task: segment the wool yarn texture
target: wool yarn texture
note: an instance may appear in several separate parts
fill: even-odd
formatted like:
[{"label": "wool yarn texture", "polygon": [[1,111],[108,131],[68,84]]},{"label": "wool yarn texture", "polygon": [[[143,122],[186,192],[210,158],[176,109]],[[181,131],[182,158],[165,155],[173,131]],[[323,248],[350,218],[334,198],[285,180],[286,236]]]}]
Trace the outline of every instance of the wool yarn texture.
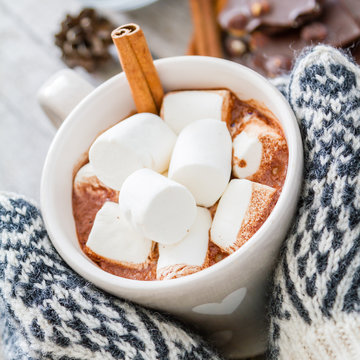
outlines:
[{"label": "wool yarn texture", "polygon": [[297,61],[289,78],[278,79],[274,82],[286,96],[296,115],[302,134],[304,150],[304,181],[295,219],[282,249],[271,287],[270,320],[268,359],[285,359],[289,360],[318,359],[360,359],[360,69],[354,62],[341,52],[327,46],[319,46],[304,53]]},{"label": "wool yarn texture", "polygon": [[164,314],[146,309],[138,305],[114,297],[100,290],[72,271],[60,257],[50,242],[39,210],[33,202],[15,194],[0,193],[0,327],[4,358],[11,360],[24,360],[47,359],[66,360],[161,359],[215,359],[222,359],[201,337],[179,322]]},{"label": "wool yarn texture", "polygon": [[[271,360],[359,359],[360,355],[360,69],[353,61],[341,52],[330,47],[321,45],[306,51],[298,58],[289,77],[275,79],[273,82],[288,100],[298,120],[304,145],[304,174],[298,174],[304,178],[296,216],[285,240],[275,269],[270,290],[269,317],[269,342],[267,358]],[[50,242],[38,208],[33,202],[19,195],[0,192],[0,328],[4,357],[9,360],[52,359],[60,360],[111,359],[221,359],[217,352],[195,332],[169,316],[114,297],[96,288],[71,270],[59,256]]]}]

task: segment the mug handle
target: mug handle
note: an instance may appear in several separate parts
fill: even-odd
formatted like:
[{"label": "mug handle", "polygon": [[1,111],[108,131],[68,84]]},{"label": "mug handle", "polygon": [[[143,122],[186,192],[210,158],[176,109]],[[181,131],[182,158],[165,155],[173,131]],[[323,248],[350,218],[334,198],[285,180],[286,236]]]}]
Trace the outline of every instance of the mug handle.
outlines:
[{"label": "mug handle", "polygon": [[94,87],[80,76],[73,70],[64,69],[56,73],[41,86],[37,93],[37,99],[42,109],[55,127],[59,128],[61,124],[78,103],[92,91]]}]

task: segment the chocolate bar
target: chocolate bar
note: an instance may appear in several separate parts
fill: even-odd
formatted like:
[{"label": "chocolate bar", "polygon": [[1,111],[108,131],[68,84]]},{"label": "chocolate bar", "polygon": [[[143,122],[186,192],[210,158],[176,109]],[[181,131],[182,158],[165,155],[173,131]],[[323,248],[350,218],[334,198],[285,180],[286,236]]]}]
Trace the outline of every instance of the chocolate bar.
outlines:
[{"label": "chocolate bar", "polygon": [[[344,47],[349,46],[360,38],[360,26],[339,1],[335,0],[325,0],[324,7],[322,15],[315,21],[305,24],[302,28],[291,30],[284,34],[269,35],[259,31],[256,31],[241,40],[228,35],[225,44],[231,59],[250,67],[267,76],[276,76],[291,69],[293,57],[305,47],[322,43],[331,45],[335,47]],[[239,46],[237,41],[243,41],[248,52],[245,56],[235,51]]]},{"label": "chocolate bar", "polygon": [[234,35],[239,36],[258,30],[256,29],[269,33],[273,33],[301,26],[305,22],[313,19],[317,17],[321,14],[323,0],[288,0],[284,1],[278,0],[228,0],[226,4],[218,16],[218,21],[222,29]]},{"label": "chocolate bar", "polygon": [[359,25],[360,23],[360,4],[359,0],[340,0],[344,7],[355,20]]}]

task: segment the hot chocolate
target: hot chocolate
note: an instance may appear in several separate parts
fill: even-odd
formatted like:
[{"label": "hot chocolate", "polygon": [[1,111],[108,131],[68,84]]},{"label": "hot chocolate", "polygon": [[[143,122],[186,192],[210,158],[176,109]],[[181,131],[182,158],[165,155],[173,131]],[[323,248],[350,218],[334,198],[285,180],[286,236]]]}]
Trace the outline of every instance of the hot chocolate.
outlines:
[{"label": "hot chocolate", "polygon": [[[220,261],[235,251],[250,239],[270,214],[279,196],[286,177],[288,158],[287,144],[281,127],[273,115],[253,101],[246,102],[239,99],[228,90],[206,90],[200,91],[179,91],[166,94],[161,111],[164,129],[161,124],[147,128],[145,132],[137,133],[135,122],[139,121],[139,130],[150,120],[157,124],[157,119],[150,119],[149,114],[138,114],[121,122],[98,137],[90,149],[90,160],[77,173],[74,179],[72,199],[75,224],[80,245],[85,254],[106,271],[125,278],[140,280],[159,280],[176,278],[199,271]],[[138,161],[135,169],[129,161],[116,162],[122,155]],[[195,99],[192,112],[197,115],[189,120],[187,104]],[[119,177],[114,177],[109,168],[120,167]],[[105,154],[108,158],[105,163],[100,157]],[[112,154],[112,149],[117,149],[118,155]],[[133,135],[126,137],[125,133],[130,131]],[[169,166],[169,173],[164,175]]]}]

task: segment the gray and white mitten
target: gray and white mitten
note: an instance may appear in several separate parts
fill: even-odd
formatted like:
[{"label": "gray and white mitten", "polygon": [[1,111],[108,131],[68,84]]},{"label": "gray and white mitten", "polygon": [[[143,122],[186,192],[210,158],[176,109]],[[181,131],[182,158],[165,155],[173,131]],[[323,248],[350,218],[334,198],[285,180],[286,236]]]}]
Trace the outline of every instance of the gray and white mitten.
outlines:
[{"label": "gray and white mitten", "polygon": [[327,46],[318,46],[299,59],[295,65],[286,92],[289,101],[298,119],[302,133],[304,149],[304,182],[296,217],[282,250],[280,260],[275,273],[270,308],[271,323],[268,359],[333,359],[360,359],[360,68],[340,52]]},{"label": "gray and white mitten", "polygon": [[72,271],[58,255],[49,240],[38,208],[31,202],[18,195],[0,193],[0,326],[2,341],[2,349],[5,359],[18,360],[52,359],[63,360],[97,360],[130,359],[134,360],[173,359],[221,359],[197,334],[165,315],[144,308],[114,297],[99,290]]},{"label": "gray and white mitten", "polygon": [[[289,86],[283,86],[301,126],[304,143],[305,165],[305,179],[295,223],[284,246],[275,276],[271,306],[271,322],[269,359],[358,359],[360,352],[360,175],[360,70],[338,51],[321,45],[299,60],[292,74]],[[200,338],[165,316],[115,298],[98,290],[71,271],[56,253],[48,239],[38,209],[30,202],[20,197],[0,194],[0,323],[5,353],[8,359],[214,359],[219,358]]]}]

